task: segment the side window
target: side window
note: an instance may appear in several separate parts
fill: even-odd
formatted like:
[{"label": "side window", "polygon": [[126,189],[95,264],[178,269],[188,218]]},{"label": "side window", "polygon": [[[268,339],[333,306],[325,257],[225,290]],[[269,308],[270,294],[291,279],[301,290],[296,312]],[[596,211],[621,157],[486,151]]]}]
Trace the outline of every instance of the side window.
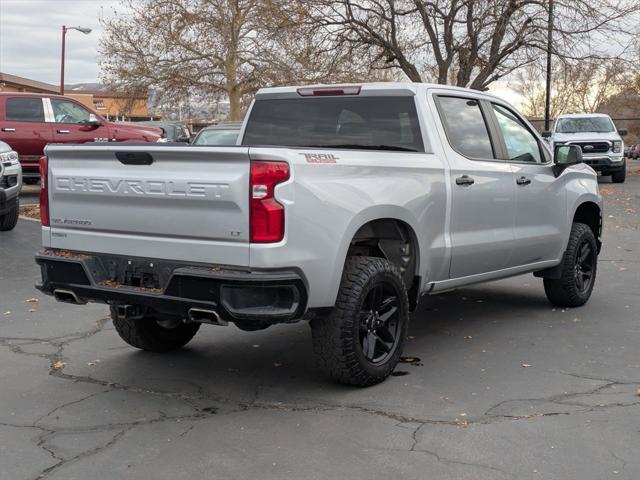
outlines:
[{"label": "side window", "polygon": [[24,98],[8,98],[6,101],[6,119],[8,120],[30,122],[45,122],[43,103],[41,98],[26,97]]},{"label": "side window", "polygon": [[493,104],[493,109],[497,118],[499,127],[503,135],[506,146],[508,156],[510,161],[538,163],[543,163],[547,160],[542,157],[541,148],[536,138],[515,114],[500,105]]},{"label": "side window", "polygon": [[94,119],[94,115],[86,109],[73,102],[52,98],[51,103],[56,123],[86,123]]},{"label": "side window", "polygon": [[495,158],[488,129],[478,101],[466,98],[439,96],[438,98],[442,119],[446,126],[447,136],[452,147],[459,153],[469,158],[484,159],[491,159]]}]

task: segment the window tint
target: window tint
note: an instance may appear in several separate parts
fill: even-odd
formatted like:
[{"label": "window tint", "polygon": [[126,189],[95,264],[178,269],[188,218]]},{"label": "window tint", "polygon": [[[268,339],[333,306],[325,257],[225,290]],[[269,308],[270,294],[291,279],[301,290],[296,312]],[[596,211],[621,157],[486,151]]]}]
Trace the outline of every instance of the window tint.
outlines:
[{"label": "window tint", "polygon": [[505,141],[508,156],[511,161],[525,162],[542,163],[540,146],[536,138],[515,114],[503,107],[494,104],[493,109],[495,113]]},{"label": "window tint", "polygon": [[95,116],[88,111],[88,110],[73,102],[57,99],[51,99],[51,102],[56,123],[85,123],[95,119]]},{"label": "window tint", "polygon": [[261,145],[338,148],[410,151],[424,151],[413,97],[340,97],[272,99],[256,101],[250,115],[243,141],[243,145]]},{"label": "window tint", "polygon": [[45,122],[44,112],[42,100],[41,98],[8,98],[6,102],[6,119],[8,120],[34,122]]},{"label": "window tint", "polygon": [[456,97],[447,97],[439,96],[438,100],[447,132],[447,136],[452,147],[459,153],[467,157],[482,159],[494,159],[494,154],[487,126],[478,101],[471,99]]}]

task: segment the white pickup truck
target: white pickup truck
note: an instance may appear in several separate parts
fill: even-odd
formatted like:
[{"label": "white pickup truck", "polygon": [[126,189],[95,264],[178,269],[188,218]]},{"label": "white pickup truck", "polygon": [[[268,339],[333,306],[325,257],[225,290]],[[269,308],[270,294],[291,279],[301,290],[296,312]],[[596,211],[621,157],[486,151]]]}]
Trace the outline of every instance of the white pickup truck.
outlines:
[{"label": "white pickup truck", "polygon": [[598,113],[582,113],[560,115],[556,120],[552,131],[543,132],[541,136],[549,138],[549,143],[552,149],[558,146],[571,144],[579,146],[583,152],[583,161],[604,176],[610,175],[613,183],[624,183],[626,176],[626,162],[624,154],[624,143],[622,137],[628,134],[627,129],[617,129],[609,115]]},{"label": "white pickup truck", "polygon": [[478,91],[429,84],[389,83],[340,86],[269,88],[258,91],[235,146],[121,145],[50,145],[42,162],[42,233],[44,249],[36,258],[42,269],[42,281],[37,288],[61,301],[79,304],[94,301],[109,303],[116,330],[127,343],[144,350],[165,351],[183,347],[203,323],[225,325],[230,321],[243,330],[258,330],[274,324],[310,320],[314,351],[321,369],[333,379],[362,387],[380,382],[394,370],[402,351],[411,313],[421,296],[476,283],[532,272],[543,278],[546,295],[556,305],[575,307],[586,303],[594,286],[602,223],[601,199],[594,170],[582,163],[578,146],[559,146],[554,156],[529,123],[503,100]]},{"label": "white pickup truck", "polygon": [[19,215],[19,202],[18,198],[22,185],[22,172],[17,153],[11,149],[11,147],[0,140],[0,231],[5,231],[12,230],[16,226]]}]

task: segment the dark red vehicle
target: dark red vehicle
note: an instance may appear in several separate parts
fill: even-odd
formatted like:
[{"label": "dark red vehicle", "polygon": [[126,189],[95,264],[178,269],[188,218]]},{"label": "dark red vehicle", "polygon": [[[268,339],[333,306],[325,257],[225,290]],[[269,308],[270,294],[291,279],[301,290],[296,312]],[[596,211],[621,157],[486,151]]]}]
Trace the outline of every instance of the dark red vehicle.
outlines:
[{"label": "dark red vehicle", "polygon": [[39,159],[42,155],[44,147],[49,143],[123,142],[155,142],[163,136],[163,130],[156,127],[118,124],[111,122],[74,99],[62,96],[25,93],[0,93],[0,140],[6,143],[19,154],[25,183],[36,183],[39,178]]}]

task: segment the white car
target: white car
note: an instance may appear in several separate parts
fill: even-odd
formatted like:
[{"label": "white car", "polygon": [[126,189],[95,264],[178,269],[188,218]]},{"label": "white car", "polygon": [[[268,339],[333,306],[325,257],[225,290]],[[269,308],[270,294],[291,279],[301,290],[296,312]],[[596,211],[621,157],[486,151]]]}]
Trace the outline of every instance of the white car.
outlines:
[{"label": "white car", "polygon": [[0,231],[12,230],[17,223],[18,217],[18,196],[22,183],[22,173],[17,153],[10,148],[6,143],[0,141]]},{"label": "white car", "polygon": [[624,156],[624,144],[622,139],[627,133],[627,129],[617,129],[609,115],[599,113],[563,114],[558,117],[551,132],[544,132],[543,136],[549,138],[552,150],[557,146],[571,144],[581,146],[583,153],[583,161],[595,170],[600,172],[604,175],[611,175],[613,183],[624,183],[626,175],[626,162]]}]

